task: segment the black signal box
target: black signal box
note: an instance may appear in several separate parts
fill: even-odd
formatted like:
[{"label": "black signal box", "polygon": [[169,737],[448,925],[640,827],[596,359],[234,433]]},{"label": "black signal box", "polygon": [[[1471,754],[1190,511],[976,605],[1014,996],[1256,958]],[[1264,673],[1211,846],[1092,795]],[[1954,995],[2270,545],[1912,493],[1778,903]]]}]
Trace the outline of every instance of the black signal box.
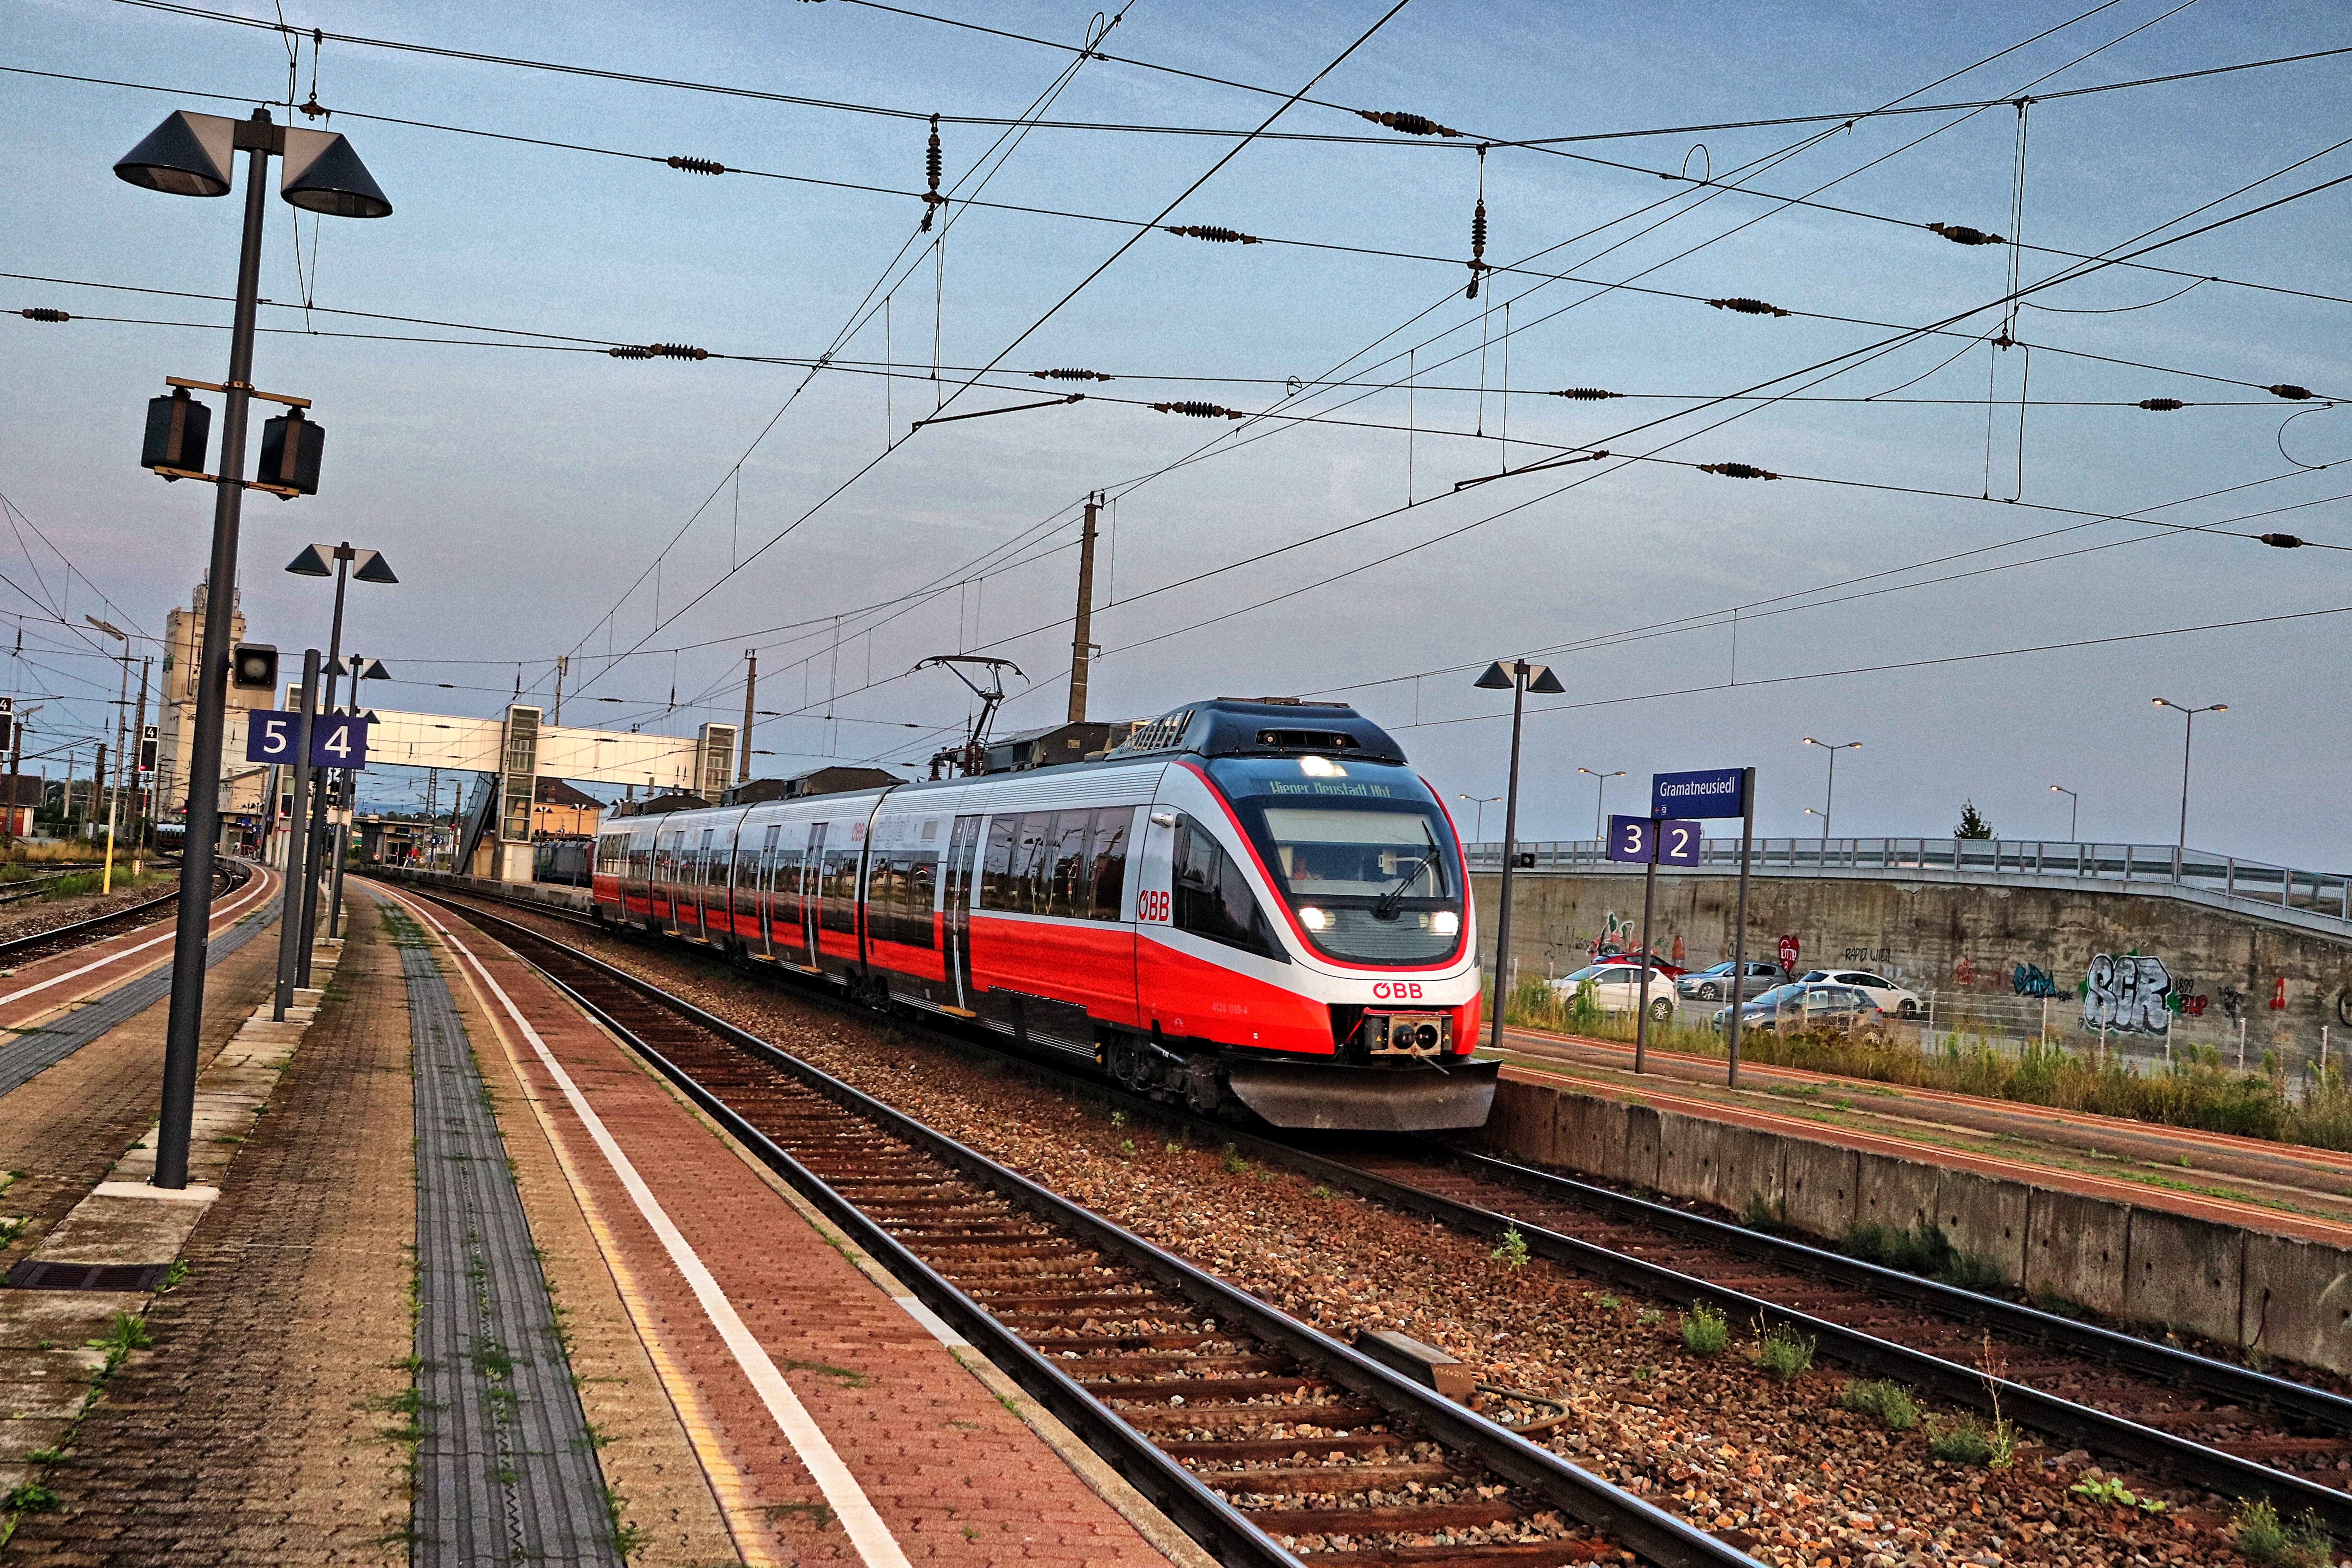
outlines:
[{"label": "black signal box", "polygon": [[144,468],[202,472],[209,447],[210,407],[191,398],[186,388],[177,388],[170,395],[150,400],[141,464]]},{"label": "black signal box", "polygon": [[290,408],[287,414],[265,423],[258,471],[255,477],[257,483],[310,495],[317,492],[323,446],[323,427],[305,418],[299,408]]}]

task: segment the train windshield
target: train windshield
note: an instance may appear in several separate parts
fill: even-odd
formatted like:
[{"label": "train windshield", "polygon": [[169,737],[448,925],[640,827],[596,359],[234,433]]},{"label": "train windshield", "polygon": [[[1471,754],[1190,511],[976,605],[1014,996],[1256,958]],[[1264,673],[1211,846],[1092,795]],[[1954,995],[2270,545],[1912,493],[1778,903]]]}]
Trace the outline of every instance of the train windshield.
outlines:
[{"label": "train windshield", "polygon": [[1312,944],[1331,958],[1361,963],[1426,964],[1444,962],[1457,951],[1464,916],[1458,847],[1440,805],[1416,775],[1394,764],[1310,758],[1218,758],[1209,763],[1211,776],[1229,800]]}]

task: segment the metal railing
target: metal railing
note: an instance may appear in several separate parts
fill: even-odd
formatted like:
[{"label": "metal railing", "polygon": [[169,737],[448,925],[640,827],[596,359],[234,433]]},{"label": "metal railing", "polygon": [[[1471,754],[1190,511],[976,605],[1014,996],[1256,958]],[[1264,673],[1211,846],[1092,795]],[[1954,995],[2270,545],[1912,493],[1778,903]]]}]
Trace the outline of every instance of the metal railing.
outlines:
[{"label": "metal railing", "polygon": [[[2249,912],[2288,911],[2352,933],[2352,874],[2293,868],[2175,846],[1957,838],[1780,838],[1755,839],[1752,868],[1764,874],[2024,878],[2049,884],[2165,885],[2201,893]],[[1608,860],[1599,840],[1521,842],[1520,853],[1533,855],[1537,870],[1633,873],[1640,868]],[[1727,874],[1737,872],[1741,843],[1736,838],[1708,838],[1702,845],[1700,868]],[[1466,845],[1472,870],[1499,870],[1503,853],[1498,842]]]}]

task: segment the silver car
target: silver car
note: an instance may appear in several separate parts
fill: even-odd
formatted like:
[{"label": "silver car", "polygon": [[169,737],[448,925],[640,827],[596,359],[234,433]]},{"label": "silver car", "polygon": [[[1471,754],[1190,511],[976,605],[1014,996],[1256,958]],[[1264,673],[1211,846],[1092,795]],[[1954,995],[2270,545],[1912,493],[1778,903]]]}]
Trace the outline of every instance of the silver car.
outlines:
[{"label": "silver car", "polygon": [[[1733,964],[1727,961],[1706,970],[1685,974],[1676,981],[1676,992],[1685,1000],[1718,1001],[1731,994]],[[1788,973],[1777,963],[1748,961],[1738,987],[1742,998],[1753,997],[1789,980]]]}]

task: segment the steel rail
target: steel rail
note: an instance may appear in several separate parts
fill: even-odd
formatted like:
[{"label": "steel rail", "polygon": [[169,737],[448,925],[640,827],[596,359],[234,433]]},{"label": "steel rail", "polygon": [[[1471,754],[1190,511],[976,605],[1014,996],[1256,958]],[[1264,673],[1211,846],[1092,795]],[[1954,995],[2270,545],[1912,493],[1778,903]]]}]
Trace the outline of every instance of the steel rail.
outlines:
[{"label": "steel rail", "polygon": [[[107,914],[0,942],[0,961],[39,945],[87,932],[99,927],[170,904],[179,897],[176,890]],[[242,862],[224,860],[225,886],[215,899],[242,886],[251,876],[251,868]]]},{"label": "steel rail", "polygon": [[[1397,1208],[1495,1238],[1516,1227],[1531,1251],[1583,1273],[1687,1305],[1704,1300],[1812,1338],[1823,1354],[1859,1370],[1895,1379],[2022,1426],[2227,1497],[2270,1501],[2284,1513],[2313,1510],[2340,1535],[2352,1534],[2352,1494],[2018,1383],[1475,1205],[1454,1199],[1277,1140],[1213,1122],[976,1038],[949,1033],[932,1021],[895,1021],[1020,1064],[1024,1070],[1214,1134],[1261,1159],[1274,1160]],[[1442,1145],[1444,1153],[1505,1183],[1541,1188],[1568,1202],[1707,1245],[1722,1246],[1943,1314],[2002,1329],[2065,1352],[2225,1400],[2256,1405],[2352,1434],[2352,1400],[2118,1332],[2079,1322],[1472,1152]],[[577,954],[650,996],[667,994],[585,954]],[[708,1026],[747,1040],[755,1038],[713,1017]],[[554,939],[469,908],[544,942]]]},{"label": "steel rail", "polygon": [[[1745,1553],[1387,1367],[787,1052],[626,972],[512,921],[425,893],[432,900],[549,947],[808,1086],[856,1116],[1161,1281],[1223,1322],[1238,1323],[1344,1387],[1401,1417],[1664,1568],[1754,1563]],[[546,977],[601,1025],[615,1034],[814,1205],[1193,1537],[1226,1563],[1296,1568],[1299,1561],[1205,1485],[714,1093],[575,988],[551,973]]]}]

